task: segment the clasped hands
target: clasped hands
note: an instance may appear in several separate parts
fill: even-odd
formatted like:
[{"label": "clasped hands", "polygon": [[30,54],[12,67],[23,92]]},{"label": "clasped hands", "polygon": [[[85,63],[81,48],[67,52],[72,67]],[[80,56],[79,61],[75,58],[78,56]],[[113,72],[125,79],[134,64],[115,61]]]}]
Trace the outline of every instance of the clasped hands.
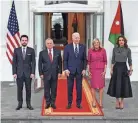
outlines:
[{"label": "clasped hands", "polygon": [[[103,71],[101,74],[102,78],[105,78],[106,71]],[[90,79],[92,76],[92,74],[89,70],[88,72]]]},{"label": "clasped hands", "polygon": [[[65,70],[65,74],[68,78],[70,74],[70,71],[69,70]],[[82,73],[83,77],[86,73],[86,70],[83,70]]]},{"label": "clasped hands", "polygon": [[[58,75],[58,79],[59,78],[63,75],[59,73]],[[44,79],[44,75],[40,75],[40,78],[43,79]]]}]

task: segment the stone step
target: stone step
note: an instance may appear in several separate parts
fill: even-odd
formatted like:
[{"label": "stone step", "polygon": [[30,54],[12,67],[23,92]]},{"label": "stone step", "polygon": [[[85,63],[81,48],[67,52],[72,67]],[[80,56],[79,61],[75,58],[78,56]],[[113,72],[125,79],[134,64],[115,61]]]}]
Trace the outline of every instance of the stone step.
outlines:
[{"label": "stone step", "polygon": [[138,123],[138,120],[120,119],[116,120],[118,119],[30,119],[32,120],[28,119],[23,119],[25,120],[21,119],[3,119],[2,118],[1,123]]}]

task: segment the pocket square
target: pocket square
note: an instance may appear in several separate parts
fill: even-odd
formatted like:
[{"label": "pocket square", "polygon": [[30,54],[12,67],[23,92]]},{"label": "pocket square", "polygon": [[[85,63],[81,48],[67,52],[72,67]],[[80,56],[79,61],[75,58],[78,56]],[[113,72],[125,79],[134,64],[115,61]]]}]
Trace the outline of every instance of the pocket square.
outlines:
[{"label": "pocket square", "polygon": [[26,55],[30,55],[32,54],[28,54]]}]

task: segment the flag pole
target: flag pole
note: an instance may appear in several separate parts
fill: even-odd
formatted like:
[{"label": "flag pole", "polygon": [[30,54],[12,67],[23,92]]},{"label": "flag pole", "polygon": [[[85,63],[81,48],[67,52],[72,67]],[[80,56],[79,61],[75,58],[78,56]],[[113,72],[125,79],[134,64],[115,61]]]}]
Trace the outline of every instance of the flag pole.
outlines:
[{"label": "flag pole", "polygon": [[[12,83],[9,84],[9,86],[15,86],[16,84],[16,78],[13,77]],[[12,5],[14,1],[14,0],[11,1],[11,7]],[[11,12],[11,9],[10,10]]]}]

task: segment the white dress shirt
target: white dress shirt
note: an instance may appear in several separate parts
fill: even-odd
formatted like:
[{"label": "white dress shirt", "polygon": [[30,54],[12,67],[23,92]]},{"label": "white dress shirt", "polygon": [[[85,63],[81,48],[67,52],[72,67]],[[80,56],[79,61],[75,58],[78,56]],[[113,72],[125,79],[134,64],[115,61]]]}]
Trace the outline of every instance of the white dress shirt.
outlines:
[{"label": "white dress shirt", "polygon": [[27,46],[25,47],[22,46],[22,54],[24,49],[25,49],[25,53],[26,55]]},{"label": "white dress shirt", "polygon": [[74,51],[75,52],[76,45],[77,45],[78,53],[79,51],[79,44],[77,44],[73,43]]}]

